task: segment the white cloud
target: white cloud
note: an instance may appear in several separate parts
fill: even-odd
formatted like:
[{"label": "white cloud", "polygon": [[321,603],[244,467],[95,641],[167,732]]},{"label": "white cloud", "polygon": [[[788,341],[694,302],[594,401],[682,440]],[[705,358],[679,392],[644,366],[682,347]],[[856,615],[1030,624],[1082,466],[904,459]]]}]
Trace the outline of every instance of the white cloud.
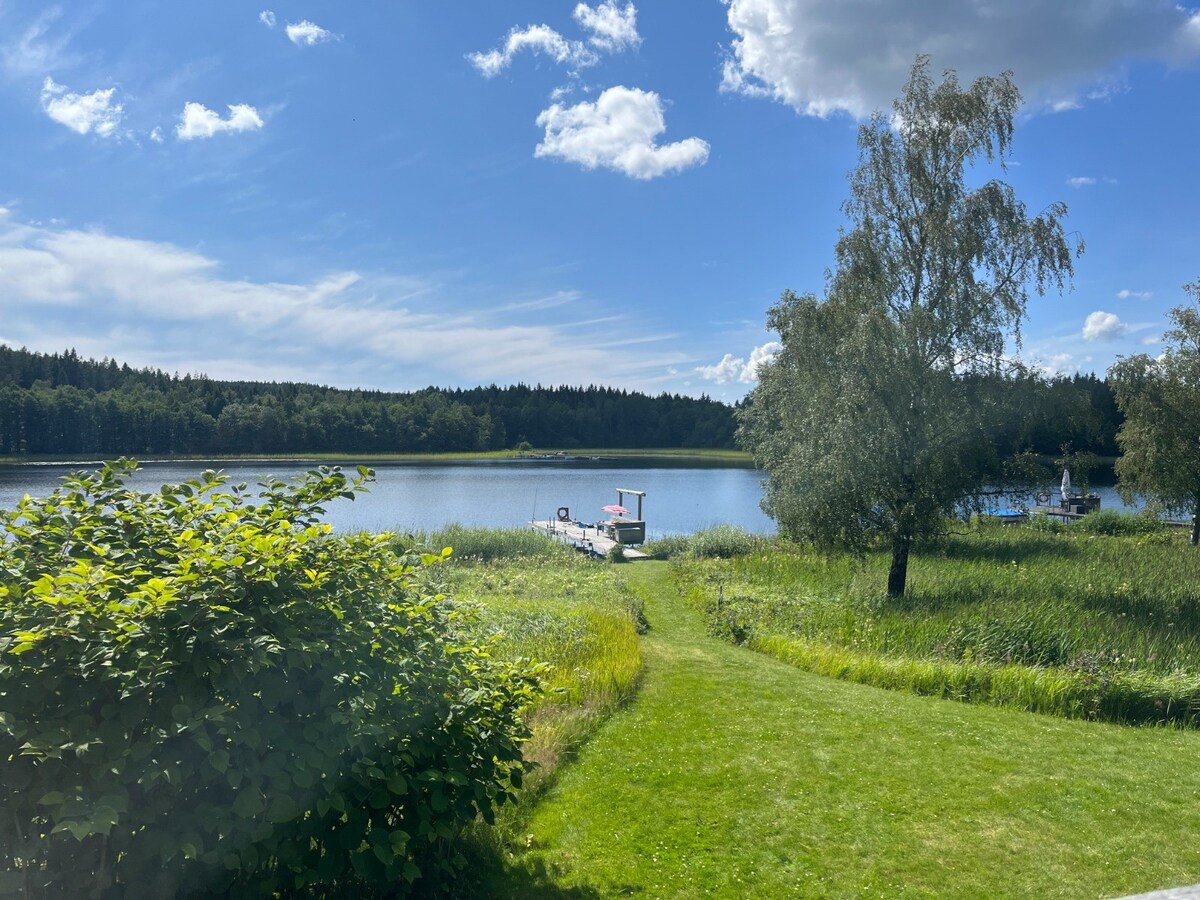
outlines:
[{"label": "white cloud", "polygon": [[700,366],[695,369],[703,379],[720,384],[728,384],[738,379],[745,368],[745,360],[741,358],[736,358],[731,354],[727,352],[719,363],[711,366]]},{"label": "white cloud", "polygon": [[92,133],[102,137],[115,137],[123,112],[123,105],[114,102],[115,87],[84,94],[70,92],[65,86],[55,83],[52,78],[46,76],[41,92],[41,104],[47,116],[81,135]]},{"label": "white cloud", "polygon": [[615,53],[637,46],[642,42],[636,26],[636,8],[631,1],[621,7],[613,0],[603,0],[595,9],[584,3],[578,3],[572,16],[583,30],[590,33],[586,42],[568,39],[549,25],[539,24],[510,30],[501,48],[467,54],[468,61],[487,78],[493,77],[508,67],[519,54],[526,51],[545,56],[560,64],[576,69],[594,65],[600,60],[598,52]]},{"label": "white cloud", "polygon": [[710,366],[701,366],[694,369],[702,379],[723,385],[735,382],[749,384],[757,382],[760,367],[774,358],[781,348],[781,344],[775,340],[752,349],[748,360],[727,353],[718,364]]},{"label": "white cloud", "polygon": [[739,377],[739,382],[748,383],[757,382],[759,368],[766,363],[772,361],[781,349],[781,342],[771,341],[752,350],[745,368]]},{"label": "white cloud", "polygon": [[1152,297],[1153,293],[1149,291],[1135,291],[1127,289],[1121,289],[1116,296],[1120,299],[1135,299],[1146,300]]},{"label": "white cloud", "polygon": [[[251,365],[257,378],[297,377],[319,383],[386,388],[418,387],[431,383],[512,383],[516,382],[577,383],[590,372],[614,372],[613,383],[645,388],[669,366],[683,363],[682,352],[651,347],[670,336],[647,333],[636,346],[604,345],[614,321],[552,325],[544,310],[574,298],[573,292],[531,300],[517,297],[506,313],[494,305],[483,314],[465,310],[455,314],[451,293],[432,280],[410,276],[365,275],[352,271],[333,272],[308,280],[285,282],[225,277],[219,260],[167,243],[132,239],[99,232],[33,226],[0,219],[0,312],[10,341],[46,351],[74,345],[82,352],[175,371],[204,371],[215,377],[230,377]],[[541,315],[530,318],[529,309],[541,305]]]},{"label": "white cloud", "polygon": [[1069,178],[1066,180],[1066,184],[1073,188],[1077,188],[1094,185],[1097,183],[1097,179],[1089,176],[1078,176]]},{"label": "white cloud", "polygon": [[[6,74],[16,77],[41,76],[48,71],[70,67],[74,61],[66,49],[72,37],[70,29],[62,30],[56,35],[51,34],[54,25],[63,15],[59,6],[49,6],[15,39],[5,42],[0,48],[0,61]],[[4,5],[0,4],[0,13]]]},{"label": "white cloud", "polygon": [[154,142],[160,144],[164,142],[164,135],[161,127],[157,126],[149,133],[149,139]]},{"label": "white cloud", "polygon": [[975,0],[969,3],[915,3],[910,0],[726,0],[728,25],[735,36],[730,45],[722,86],[726,90],[775,98],[804,114],[822,116],[842,111],[861,118],[878,109],[889,110],[917,53],[930,53],[936,70],[955,67],[964,81],[1012,68],[1019,86],[1035,107],[1068,109],[1091,96],[1108,94],[1125,61],[1141,57],[1179,65],[1200,57],[1200,16],[1169,0],[1097,0],[1087,3],[1048,3],[1043,0]]},{"label": "white cloud", "polygon": [[1085,340],[1092,341],[1100,340],[1104,341],[1111,340],[1124,335],[1130,331],[1130,326],[1120,320],[1117,315],[1103,311],[1095,311],[1088,315],[1082,330],[1082,335]]},{"label": "white cloud", "polygon": [[1063,352],[1051,355],[1046,359],[1035,364],[1036,368],[1040,369],[1045,376],[1049,377],[1070,374],[1078,370],[1078,364],[1071,353]]},{"label": "white cloud", "polygon": [[545,24],[510,30],[502,49],[468,54],[468,61],[486,77],[491,78],[509,66],[517,55],[525,50],[547,56],[556,62],[576,68],[594,64],[597,60],[596,54],[579,41],[569,41],[556,31]]},{"label": "white cloud", "polygon": [[338,35],[308,20],[303,20],[298,23],[288,23],[285,30],[288,38],[298,46],[312,46],[338,39]]},{"label": "white cloud", "polygon": [[274,29],[277,23],[276,17],[274,12],[270,10],[264,10],[259,13],[258,21],[270,29]]},{"label": "white cloud", "polygon": [[555,157],[580,164],[587,169],[606,167],[638,179],[648,179],[704,163],[708,158],[709,144],[696,136],[659,146],[654,142],[666,130],[661,101],[658,94],[617,85],[604,91],[594,103],[582,102],[569,108],[555,103],[540,114],[536,121],[545,131],[544,139],[535,150],[536,157]]},{"label": "white cloud", "polygon": [[1147,346],[1155,345],[1160,343],[1162,339],[1161,335],[1149,335],[1141,339],[1142,345]]},{"label": "white cloud", "polygon": [[615,52],[638,46],[641,40],[636,23],[636,8],[632,2],[627,2],[624,7],[619,7],[615,0],[605,0],[594,9],[583,3],[579,3],[575,8],[573,16],[583,29],[592,32],[588,42],[605,52]]},{"label": "white cloud", "polygon": [[187,102],[181,115],[179,123],[176,128],[176,136],[182,140],[209,138],[220,132],[240,132],[262,129],[264,122],[255,107],[245,104],[233,104],[228,106],[229,114],[227,118],[222,119],[219,114],[197,102]]}]

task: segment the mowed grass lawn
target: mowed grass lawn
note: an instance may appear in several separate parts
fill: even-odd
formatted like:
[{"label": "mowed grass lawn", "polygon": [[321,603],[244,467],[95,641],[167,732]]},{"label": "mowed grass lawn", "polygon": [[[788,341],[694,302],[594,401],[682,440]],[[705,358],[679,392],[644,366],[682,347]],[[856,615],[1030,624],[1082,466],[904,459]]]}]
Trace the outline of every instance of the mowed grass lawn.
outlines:
[{"label": "mowed grass lawn", "polygon": [[1108,897],[1200,881],[1200,732],[1093,723],[926,698],[823,678],[707,636],[698,614],[678,598],[664,563],[640,563],[623,568],[630,587],[645,598],[652,631],[642,640],[647,672],[635,702],[611,717],[530,813],[525,839],[487,890],[491,896],[648,897]]}]

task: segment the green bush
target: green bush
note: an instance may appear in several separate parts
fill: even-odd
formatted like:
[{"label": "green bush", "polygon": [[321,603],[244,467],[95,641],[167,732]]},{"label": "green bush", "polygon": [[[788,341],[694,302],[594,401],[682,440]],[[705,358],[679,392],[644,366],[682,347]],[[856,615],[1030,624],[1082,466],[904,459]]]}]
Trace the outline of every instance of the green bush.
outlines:
[{"label": "green bush", "polygon": [[136,493],[123,484],[135,464],[123,460],[91,474],[74,475],[47,499],[27,499],[0,519],[0,891],[33,897],[190,896],[404,895],[413,885],[448,881],[461,861],[452,844],[460,826],[511,798],[521,781],[522,711],[536,693],[536,673],[524,662],[498,663],[468,633],[471,610],[420,588],[419,571],[439,558],[392,552],[387,535],[334,536],[319,519],[325,502],[352,494],[371,473],[363,468],[352,482],[337,469],[322,468],[291,486],[272,480],[253,498],[213,473],[154,493]]}]

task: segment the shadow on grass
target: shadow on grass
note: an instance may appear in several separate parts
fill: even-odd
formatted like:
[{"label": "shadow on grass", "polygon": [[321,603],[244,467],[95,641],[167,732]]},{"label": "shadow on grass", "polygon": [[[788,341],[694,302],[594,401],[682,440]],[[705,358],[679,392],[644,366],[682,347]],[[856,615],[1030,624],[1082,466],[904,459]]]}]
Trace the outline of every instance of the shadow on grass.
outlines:
[{"label": "shadow on grass", "polygon": [[[587,886],[562,886],[541,858],[529,856],[507,858],[497,845],[473,841],[468,853],[469,864],[460,881],[451,888],[440,893],[430,893],[430,897],[458,900],[483,900],[487,898],[511,898],[515,900],[541,900],[595,900],[604,895],[597,889]],[[636,894],[642,892],[640,887],[630,885],[621,887],[621,894]]]},{"label": "shadow on grass", "polygon": [[983,562],[1005,564],[1016,560],[1020,565],[1039,559],[1076,559],[1081,557],[1084,550],[1073,541],[1048,539],[1040,535],[1022,535],[1011,538],[981,541],[949,540],[929,548],[924,554],[929,559],[939,558],[969,562]]}]

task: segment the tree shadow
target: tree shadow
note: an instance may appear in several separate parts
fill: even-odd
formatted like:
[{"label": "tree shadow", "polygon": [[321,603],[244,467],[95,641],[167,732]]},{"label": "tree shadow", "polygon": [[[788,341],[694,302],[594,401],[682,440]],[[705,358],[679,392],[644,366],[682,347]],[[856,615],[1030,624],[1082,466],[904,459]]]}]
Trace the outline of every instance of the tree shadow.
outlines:
[{"label": "tree shadow", "polygon": [[[442,900],[488,900],[501,897],[516,900],[596,900],[606,894],[590,886],[565,886],[560,884],[543,859],[531,856],[506,858],[496,846],[485,846],[477,843],[471,849],[468,866],[456,883],[420,896]],[[618,890],[622,894],[642,893],[641,887],[625,885]]]}]

